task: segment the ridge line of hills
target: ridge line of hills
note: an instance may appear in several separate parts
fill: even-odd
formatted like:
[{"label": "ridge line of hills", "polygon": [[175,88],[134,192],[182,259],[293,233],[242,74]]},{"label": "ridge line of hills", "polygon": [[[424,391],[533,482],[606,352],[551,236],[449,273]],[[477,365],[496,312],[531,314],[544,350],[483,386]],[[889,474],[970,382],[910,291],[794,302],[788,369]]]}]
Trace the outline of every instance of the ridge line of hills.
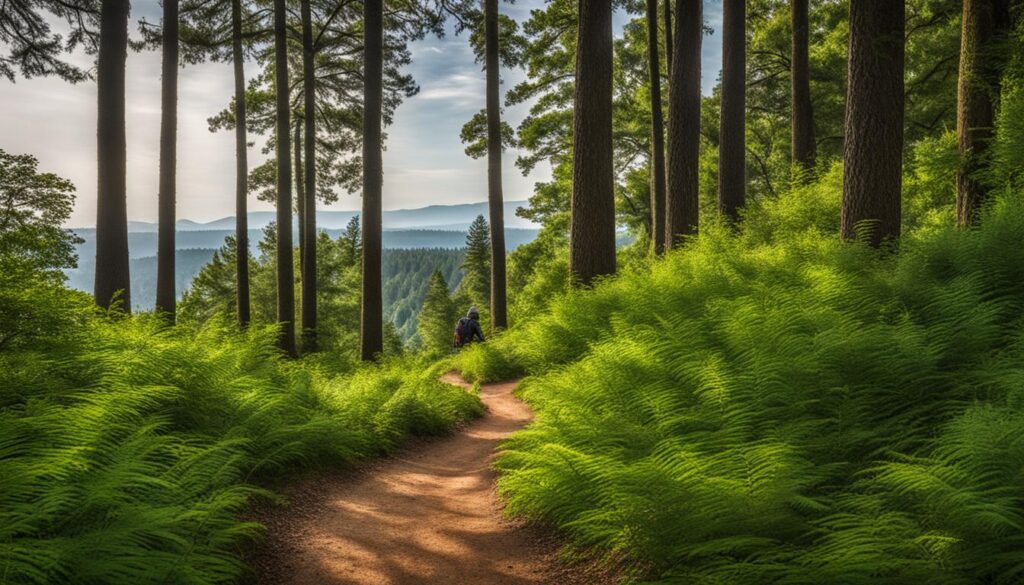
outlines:
[{"label": "ridge line of hills", "polygon": [[[465,231],[476,216],[481,215],[488,216],[488,205],[486,201],[472,203],[445,205],[433,205],[417,208],[391,210],[383,212],[384,230],[389,231],[411,229],[445,231]],[[235,226],[235,215],[206,222],[201,222],[183,218],[176,221],[176,230],[181,231],[210,231],[233,230]],[[317,228],[332,230],[343,229],[352,217],[359,215],[360,211],[321,210],[317,212]],[[516,229],[535,229],[540,226],[515,215],[516,208],[528,205],[526,200],[505,201],[504,206],[506,227]],[[248,215],[250,229],[262,229],[276,219],[276,211],[251,211]],[[157,222],[129,220],[129,232],[138,233],[157,232]],[[91,226],[71,228],[77,232],[90,231],[96,229]]]}]

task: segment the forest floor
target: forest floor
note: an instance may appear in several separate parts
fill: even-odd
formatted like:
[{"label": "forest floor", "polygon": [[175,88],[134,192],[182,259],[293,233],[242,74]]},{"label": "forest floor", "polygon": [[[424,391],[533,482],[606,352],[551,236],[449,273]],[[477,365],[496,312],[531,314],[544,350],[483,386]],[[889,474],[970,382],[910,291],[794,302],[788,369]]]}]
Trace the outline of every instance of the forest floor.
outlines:
[{"label": "forest floor", "polygon": [[[512,394],[518,381],[482,385],[479,396],[488,409],[484,415],[447,437],[419,441],[393,456],[354,472],[320,476],[306,480],[285,491],[291,505],[270,510],[257,518],[267,526],[268,538],[252,562],[258,583],[383,585],[440,584],[491,585],[522,585],[535,584],[596,585],[616,583],[614,571],[587,564],[568,564],[559,554],[561,543],[557,536],[543,528],[505,519],[495,489],[496,474],[490,465],[500,442],[532,419],[531,409]],[[447,374],[443,381],[470,388],[458,375]]]}]

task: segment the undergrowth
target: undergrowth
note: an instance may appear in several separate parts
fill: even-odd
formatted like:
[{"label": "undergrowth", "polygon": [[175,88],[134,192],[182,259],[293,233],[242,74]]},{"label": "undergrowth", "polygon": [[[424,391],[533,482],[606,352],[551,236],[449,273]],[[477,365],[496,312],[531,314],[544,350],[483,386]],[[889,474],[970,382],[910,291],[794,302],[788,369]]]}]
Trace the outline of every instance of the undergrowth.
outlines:
[{"label": "undergrowth", "polygon": [[[71,323],[0,354],[0,504],[0,583],[230,583],[246,572],[240,558],[246,544],[261,533],[259,524],[239,520],[254,498],[274,497],[271,490],[285,474],[326,465],[344,465],[392,450],[407,434],[443,434],[456,422],[480,413],[480,401],[459,389],[437,381],[437,370],[409,358],[337,377],[317,364],[282,360],[274,347],[274,330],[255,328],[242,335],[215,321],[195,331],[163,328],[155,317],[113,318],[96,315],[85,298],[62,308]],[[37,289],[38,296],[67,296],[59,289]]]},{"label": "undergrowth", "polygon": [[479,379],[493,379],[516,369],[530,374],[521,391],[537,412],[536,423],[511,438],[497,464],[509,513],[552,523],[564,529],[577,545],[631,559],[634,579],[662,583],[909,584],[1024,583],[1024,245],[1024,205],[1019,194],[1004,195],[985,217],[982,229],[955,230],[946,212],[918,213],[895,255],[837,241],[833,224],[839,213],[836,170],[817,182],[750,209],[741,235],[713,226],[681,250],[589,289],[558,296],[545,313],[458,357],[460,367]]}]

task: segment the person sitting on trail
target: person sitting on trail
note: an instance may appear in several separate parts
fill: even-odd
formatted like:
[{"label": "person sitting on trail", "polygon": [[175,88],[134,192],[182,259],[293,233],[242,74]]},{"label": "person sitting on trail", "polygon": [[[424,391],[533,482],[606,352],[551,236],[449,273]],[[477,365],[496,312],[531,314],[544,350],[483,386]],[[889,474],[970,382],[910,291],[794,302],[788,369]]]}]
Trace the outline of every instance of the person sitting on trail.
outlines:
[{"label": "person sitting on trail", "polygon": [[454,339],[454,347],[459,348],[471,344],[477,338],[480,342],[485,341],[479,321],[479,313],[476,307],[471,307],[468,312],[466,317],[460,318],[456,325]]}]

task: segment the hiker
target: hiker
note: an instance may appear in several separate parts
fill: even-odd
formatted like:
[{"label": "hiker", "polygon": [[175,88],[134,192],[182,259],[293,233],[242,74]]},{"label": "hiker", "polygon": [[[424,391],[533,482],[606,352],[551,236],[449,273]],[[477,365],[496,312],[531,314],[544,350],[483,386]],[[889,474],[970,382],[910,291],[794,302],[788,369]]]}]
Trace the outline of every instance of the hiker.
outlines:
[{"label": "hiker", "polygon": [[467,316],[460,319],[456,325],[454,337],[454,345],[457,349],[470,344],[477,338],[480,342],[485,341],[479,321],[479,312],[475,306],[469,309]]}]

